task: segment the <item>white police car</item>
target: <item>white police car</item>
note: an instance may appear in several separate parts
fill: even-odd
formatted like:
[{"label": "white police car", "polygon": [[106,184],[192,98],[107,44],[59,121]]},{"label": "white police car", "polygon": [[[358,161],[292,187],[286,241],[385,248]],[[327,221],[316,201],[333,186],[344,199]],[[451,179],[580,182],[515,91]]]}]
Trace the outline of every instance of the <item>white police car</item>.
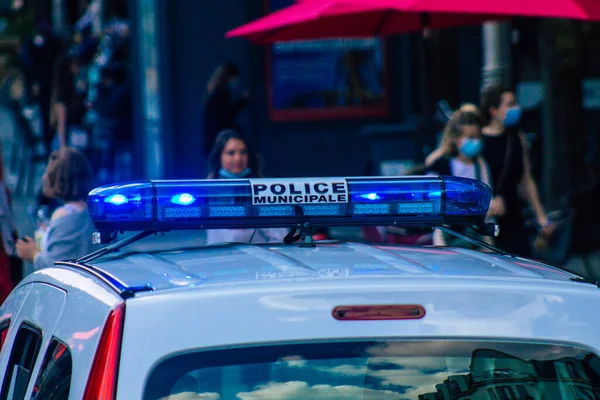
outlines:
[{"label": "white police car", "polygon": [[[449,248],[363,245],[355,243],[311,242],[311,226],[376,225],[474,225],[480,231],[489,205],[490,189],[479,182],[450,177],[412,177],[408,178],[376,178],[142,182],[98,188],[89,195],[89,211],[98,228],[97,241],[110,241],[116,231],[141,231],[88,256],[36,272],[18,286],[0,309],[2,348],[0,360],[1,399],[242,399],[600,399],[600,288],[570,273],[501,253],[492,254]],[[183,248],[158,247],[147,251],[136,250],[137,240],[168,230],[244,227],[299,227],[300,235],[288,235],[284,244],[229,244]]]}]

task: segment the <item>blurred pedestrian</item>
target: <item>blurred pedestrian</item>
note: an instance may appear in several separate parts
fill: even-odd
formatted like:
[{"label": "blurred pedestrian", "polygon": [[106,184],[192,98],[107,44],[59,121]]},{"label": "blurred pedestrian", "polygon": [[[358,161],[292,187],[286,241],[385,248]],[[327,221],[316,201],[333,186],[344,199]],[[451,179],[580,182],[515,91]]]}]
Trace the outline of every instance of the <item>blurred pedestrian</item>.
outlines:
[{"label": "blurred pedestrian", "polygon": [[517,105],[514,92],[501,84],[493,84],[484,88],[481,97],[481,109],[487,124],[483,129],[483,154],[490,166],[492,181],[495,191],[495,197],[490,209],[491,213],[498,216],[498,223],[500,227],[500,234],[496,239],[497,245],[505,251],[522,256],[531,256],[531,248],[527,232],[524,228],[525,223],[522,213],[524,205],[528,204],[534,212],[542,234],[550,236],[554,228],[541,203],[537,186],[533,178],[531,170],[526,139],[519,127],[521,116],[521,108]]},{"label": "blurred pedestrian", "polygon": [[57,71],[55,78],[52,106],[52,117],[51,122],[55,129],[52,151],[62,147],[70,146],[75,147],[82,151],[87,150],[89,139],[88,133],[84,127],[84,118],[87,111],[85,103],[87,84],[81,73],[81,63],[77,55],[71,55],[63,58],[58,62]]},{"label": "blurred pedestrian", "polygon": [[[209,159],[209,179],[236,179],[259,178],[263,177],[259,158],[242,135],[233,130],[223,130],[217,137]],[[253,243],[281,242],[287,233],[286,229],[222,229],[207,231],[207,243],[236,242]]]},{"label": "blurred pedestrian", "polygon": [[[51,104],[50,127],[54,131],[50,151],[54,151],[62,147],[73,146],[84,152],[88,150],[89,135],[84,126],[84,118],[87,111],[85,101],[87,85],[81,74],[81,59],[75,54],[60,57],[56,64]],[[37,195],[37,208],[38,212],[45,207],[50,214],[60,205],[60,200],[47,198],[42,189]]]},{"label": "blurred pedestrian", "polygon": [[27,102],[30,104],[38,104],[40,108],[43,136],[45,138],[47,154],[49,155],[53,134],[50,124],[52,88],[55,71],[56,60],[59,58],[63,50],[63,44],[61,39],[53,33],[50,22],[44,19],[39,19],[36,23],[35,31],[31,37],[25,40],[21,49],[20,57],[26,81],[27,95]]},{"label": "blurred pedestrian", "polygon": [[68,147],[62,147],[51,154],[50,159],[42,180],[44,194],[50,198],[56,198],[61,200],[63,205],[54,211],[47,229],[44,234],[39,246],[34,239],[29,237],[19,240],[16,245],[18,256],[25,261],[32,262],[35,270],[52,266],[56,260],[74,259],[89,253],[94,249],[90,238],[95,229],[87,209],[87,195],[94,185],[92,168],[86,157],[76,149]]},{"label": "blurred pedestrian", "polygon": [[97,174],[97,183],[101,185],[110,183],[115,181],[116,172],[116,164],[122,152],[130,149],[133,145],[133,118],[131,81],[129,77],[129,69],[127,63],[120,61],[114,61],[102,70],[102,81],[98,88],[98,96],[94,106],[97,116],[97,120],[92,130],[91,153],[92,162]]},{"label": "blurred pedestrian", "polygon": [[218,134],[225,129],[231,129],[241,131],[240,125],[237,120],[238,115],[246,106],[250,97],[247,92],[240,92],[239,87],[239,83],[240,71],[238,66],[230,62],[226,62],[215,70],[207,86],[207,96],[204,108],[204,148],[207,155],[213,145]]},{"label": "blurred pedestrian", "polygon": [[[14,266],[12,261],[16,253],[15,242],[18,235],[13,214],[11,196],[8,188],[5,182],[5,171],[2,156],[2,151],[0,151],[0,238],[1,242],[0,251],[0,305],[6,299],[18,281],[22,276],[22,263]],[[13,270],[17,268],[21,270]]]},{"label": "blurred pedestrian", "polygon": [[[477,107],[471,104],[465,104],[455,111],[445,127],[440,147],[429,156],[426,161],[427,174],[454,176],[479,180],[492,187],[490,167],[482,154],[482,135],[483,119]],[[455,246],[476,249],[475,245],[468,243],[461,239],[436,229],[434,233],[434,245],[445,246]],[[473,231],[467,235],[483,240],[489,244],[493,244],[492,238],[479,235]],[[452,227],[457,230],[462,227]]]}]

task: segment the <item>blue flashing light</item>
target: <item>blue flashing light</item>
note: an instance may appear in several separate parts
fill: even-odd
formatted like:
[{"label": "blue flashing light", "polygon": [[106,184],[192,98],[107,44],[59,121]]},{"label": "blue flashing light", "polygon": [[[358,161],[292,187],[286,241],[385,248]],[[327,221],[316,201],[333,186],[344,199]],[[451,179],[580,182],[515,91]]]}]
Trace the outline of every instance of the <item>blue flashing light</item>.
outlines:
[{"label": "blue flashing light", "polygon": [[182,205],[189,205],[195,202],[195,197],[188,193],[181,193],[183,194],[178,194],[173,196],[171,201],[175,204]]},{"label": "blue flashing light", "polygon": [[381,199],[381,197],[376,193],[370,193],[368,194],[362,195],[361,197],[369,200],[373,200],[373,201]]},{"label": "blue flashing light", "polygon": [[128,201],[127,197],[121,194],[116,194],[105,198],[105,200],[103,201],[116,205],[121,205],[127,203]]},{"label": "blue flashing light", "polygon": [[89,212],[98,230],[122,231],[151,229],[159,230],[260,227],[297,227],[307,223],[317,226],[365,225],[436,226],[443,224],[475,224],[484,222],[491,199],[491,188],[479,181],[455,177],[418,176],[414,177],[265,179],[144,181],[105,186],[93,190],[88,197]]}]

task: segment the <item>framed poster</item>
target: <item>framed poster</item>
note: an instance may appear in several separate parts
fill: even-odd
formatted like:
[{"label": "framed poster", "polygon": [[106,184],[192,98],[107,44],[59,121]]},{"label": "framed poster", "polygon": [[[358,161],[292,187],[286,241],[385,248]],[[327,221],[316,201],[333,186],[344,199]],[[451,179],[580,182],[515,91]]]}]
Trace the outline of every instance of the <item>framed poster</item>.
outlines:
[{"label": "framed poster", "polygon": [[[331,39],[285,42],[271,44],[267,51],[267,99],[270,118],[275,121],[289,121],[339,119],[350,119],[387,116],[389,111],[389,100],[387,60],[384,40],[378,37]],[[265,0],[267,13],[292,5],[294,0]]]}]

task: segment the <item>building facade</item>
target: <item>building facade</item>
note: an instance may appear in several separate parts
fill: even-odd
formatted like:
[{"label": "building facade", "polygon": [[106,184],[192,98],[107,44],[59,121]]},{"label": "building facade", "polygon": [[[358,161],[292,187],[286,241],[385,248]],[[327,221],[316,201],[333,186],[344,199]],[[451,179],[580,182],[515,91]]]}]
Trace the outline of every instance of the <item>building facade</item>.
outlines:
[{"label": "building facade", "polygon": [[[136,126],[141,140],[138,150],[145,154],[140,165],[148,176],[192,178],[204,177],[206,173],[203,144],[203,104],[208,80],[215,68],[226,61],[234,62],[241,67],[243,86],[250,92],[250,104],[239,118],[244,131],[256,145],[262,155],[266,176],[352,175],[381,172],[381,161],[420,157],[422,144],[431,145],[431,135],[423,135],[422,120],[424,83],[422,77],[421,55],[423,44],[420,34],[394,36],[384,40],[385,53],[380,57],[385,68],[381,82],[386,95],[387,107],[382,113],[354,112],[335,114],[335,110],[293,113],[273,113],[273,100],[280,94],[279,90],[291,90],[278,84],[282,68],[317,85],[316,78],[306,78],[308,65],[315,62],[326,63],[324,51],[317,57],[303,55],[274,64],[272,47],[255,45],[241,39],[225,39],[223,34],[228,30],[265,15],[265,0],[224,0],[209,3],[193,0],[141,0],[130,2],[136,49],[137,101],[143,112],[138,117]],[[447,31],[432,37],[430,86],[434,99],[447,99],[454,108],[462,101],[476,102],[479,90],[482,60],[482,28],[478,26]],[[388,166],[388,170],[398,170],[398,165]],[[271,0],[277,5],[282,0]]]}]

